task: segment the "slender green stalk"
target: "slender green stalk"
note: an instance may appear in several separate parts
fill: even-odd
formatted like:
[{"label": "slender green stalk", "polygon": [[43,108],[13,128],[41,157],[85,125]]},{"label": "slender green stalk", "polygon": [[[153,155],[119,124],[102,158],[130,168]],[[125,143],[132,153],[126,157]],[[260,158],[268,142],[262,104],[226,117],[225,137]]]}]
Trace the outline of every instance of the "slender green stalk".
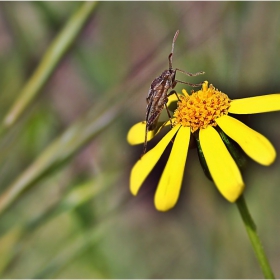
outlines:
[{"label": "slender green stalk", "polygon": [[240,213],[249,237],[253,247],[255,253],[262,270],[264,275],[266,279],[275,279],[275,278],[265,253],[258,235],[257,232],[256,226],[248,210],[245,200],[243,196],[241,196],[236,202],[238,208]]},{"label": "slender green stalk", "polygon": [[1,126],[0,131],[3,132],[4,131],[15,123],[26,108],[39,92],[53,72],[58,64],[81,31],[84,25],[89,18],[96,6],[97,2],[84,2],[81,6],[74,14],[69,20],[61,31],[58,35],[53,41],[47,50],[37,68],[33,74],[24,86],[19,94],[19,96],[10,109],[6,115]]}]

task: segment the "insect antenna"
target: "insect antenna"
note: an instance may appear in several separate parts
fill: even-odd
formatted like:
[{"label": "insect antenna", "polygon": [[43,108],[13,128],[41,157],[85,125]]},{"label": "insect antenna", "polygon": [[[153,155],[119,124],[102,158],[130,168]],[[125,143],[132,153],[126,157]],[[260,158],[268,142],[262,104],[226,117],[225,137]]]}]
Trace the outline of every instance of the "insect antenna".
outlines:
[{"label": "insect antenna", "polygon": [[173,39],[171,52],[169,56],[169,70],[173,69],[172,68],[172,57],[173,55],[175,42],[179,34],[179,30],[177,30],[175,34]]}]

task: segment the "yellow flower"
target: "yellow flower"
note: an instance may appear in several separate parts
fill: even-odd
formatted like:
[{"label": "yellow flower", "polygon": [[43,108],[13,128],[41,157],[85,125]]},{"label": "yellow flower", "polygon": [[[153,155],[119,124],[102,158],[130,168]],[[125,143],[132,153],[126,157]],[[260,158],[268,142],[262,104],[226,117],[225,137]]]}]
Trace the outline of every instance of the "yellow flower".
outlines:
[{"label": "yellow flower", "polygon": [[[274,148],[267,138],[247,126],[238,120],[227,114],[250,114],[268,112],[280,110],[280,94],[275,94],[232,100],[229,99],[227,95],[216,89],[206,81],[202,84],[202,89],[189,95],[184,89],[172,119],[173,127],[161,140],[156,146],[139,159],[132,169],[130,179],[130,189],[133,195],[137,194],[142,184],[161,156],[168,144],[173,140],[173,146],[168,160],[159,182],[155,196],[155,206],[160,211],[166,211],[175,206],[179,196],[191,134],[195,137],[202,151],[204,159],[210,174],[215,184],[220,192],[228,201],[233,202],[241,195],[244,189],[244,183],[239,169],[236,163],[222,139],[218,131],[221,130],[230,138],[239,144],[239,145],[247,155],[257,162],[266,166],[272,164],[276,157],[276,153]],[[144,143],[145,125],[144,121],[133,126],[130,130],[127,137],[128,142],[132,145]],[[170,125],[170,120],[161,126],[158,130],[149,132],[148,137],[149,141],[160,131],[163,126]]]}]

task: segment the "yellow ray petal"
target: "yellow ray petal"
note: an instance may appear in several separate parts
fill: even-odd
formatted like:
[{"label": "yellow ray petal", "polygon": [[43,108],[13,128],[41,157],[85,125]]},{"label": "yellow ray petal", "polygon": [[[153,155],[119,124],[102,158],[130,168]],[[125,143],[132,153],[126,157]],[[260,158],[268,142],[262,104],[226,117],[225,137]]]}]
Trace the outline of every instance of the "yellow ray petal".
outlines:
[{"label": "yellow ray petal", "polygon": [[[146,122],[144,121],[136,124],[131,127],[127,135],[127,142],[131,145],[144,144],[146,126]],[[147,139],[149,141],[159,133],[163,127],[171,125],[170,124],[170,120],[167,120],[169,121],[163,123],[161,122],[158,123],[159,128],[148,132]]]},{"label": "yellow ray petal", "polygon": [[174,144],[166,166],[161,177],[156,193],[155,198],[155,205],[157,210],[162,211],[166,211],[173,207],[176,203],[178,199],[181,187],[186,159],[189,145],[190,135],[190,127],[181,127],[178,132],[174,141]]},{"label": "yellow ray petal", "polygon": [[273,146],[268,139],[259,133],[252,129],[247,126],[238,120],[229,116],[222,116],[216,120],[217,123],[226,134],[240,145],[247,155],[257,162],[263,165],[270,165],[275,160],[276,156],[276,152]]},{"label": "yellow ray petal", "polygon": [[271,94],[269,95],[259,96],[232,100],[229,110],[230,113],[239,114],[251,114],[268,112],[280,110],[280,94]]},{"label": "yellow ray petal", "polygon": [[199,138],[204,156],[211,175],[215,184],[221,193],[228,201],[233,202],[240,196],[244,189],[244,185],[241,174],[235,162],[228,151],[225,145],[221,139],[217,131],[213,127],[209,126],[205,129],[201,129],[199,133]]},{"label": "yellow ray petal", "polygon": [[[145,137],[146,123],[145,121],[137,123],[136,124],[132,126],[128,132],[127,137],[127,142],[131,145],[136,145],[144,142]],[[154,131],[149,131],[147,137],[148,142],[150,140],[154,137]]]},{"label": "yellow ray petal", "polygon": [[148,152],[139,160],[136,163],[132,169],[130,179],[130,189],[133,195],[136,195],[142,184],[157,162],[165,149],[175,134],[178,130],[180,126],[179,124],[170,130],[153,149]]}]

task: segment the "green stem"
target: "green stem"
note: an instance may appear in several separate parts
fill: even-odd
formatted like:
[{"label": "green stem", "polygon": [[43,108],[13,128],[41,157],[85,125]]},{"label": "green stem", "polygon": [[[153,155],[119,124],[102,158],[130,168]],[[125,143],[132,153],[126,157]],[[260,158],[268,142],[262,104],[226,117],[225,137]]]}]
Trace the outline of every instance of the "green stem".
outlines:
[{"label": "green stem", "polygon": [[6,115],[2,124],[0,128],[0,132],[2,132],[6,129],[10,127],[18,120],[20,116],[26,108],[39,92],[56,68],[56,67],[70,47],[77,37],[81,31],[84,25],[94,10],[96,6],[97,2],[84,2],[81,6],[73,15],[69,20],[61,31],[53,41],[47,50],[37,68],[22,89],[17,99]]},{"label": "green stem", "polygon": [[246,229],[254,250],[259,263],[266,279],[275,279],[275,278],[265,253],[260,240],[257,233],[257,229],[255,224],[248,210],[245,200],[243,196],[240,196],[240,197],[236,202],[238,208],[243,220]]}]

